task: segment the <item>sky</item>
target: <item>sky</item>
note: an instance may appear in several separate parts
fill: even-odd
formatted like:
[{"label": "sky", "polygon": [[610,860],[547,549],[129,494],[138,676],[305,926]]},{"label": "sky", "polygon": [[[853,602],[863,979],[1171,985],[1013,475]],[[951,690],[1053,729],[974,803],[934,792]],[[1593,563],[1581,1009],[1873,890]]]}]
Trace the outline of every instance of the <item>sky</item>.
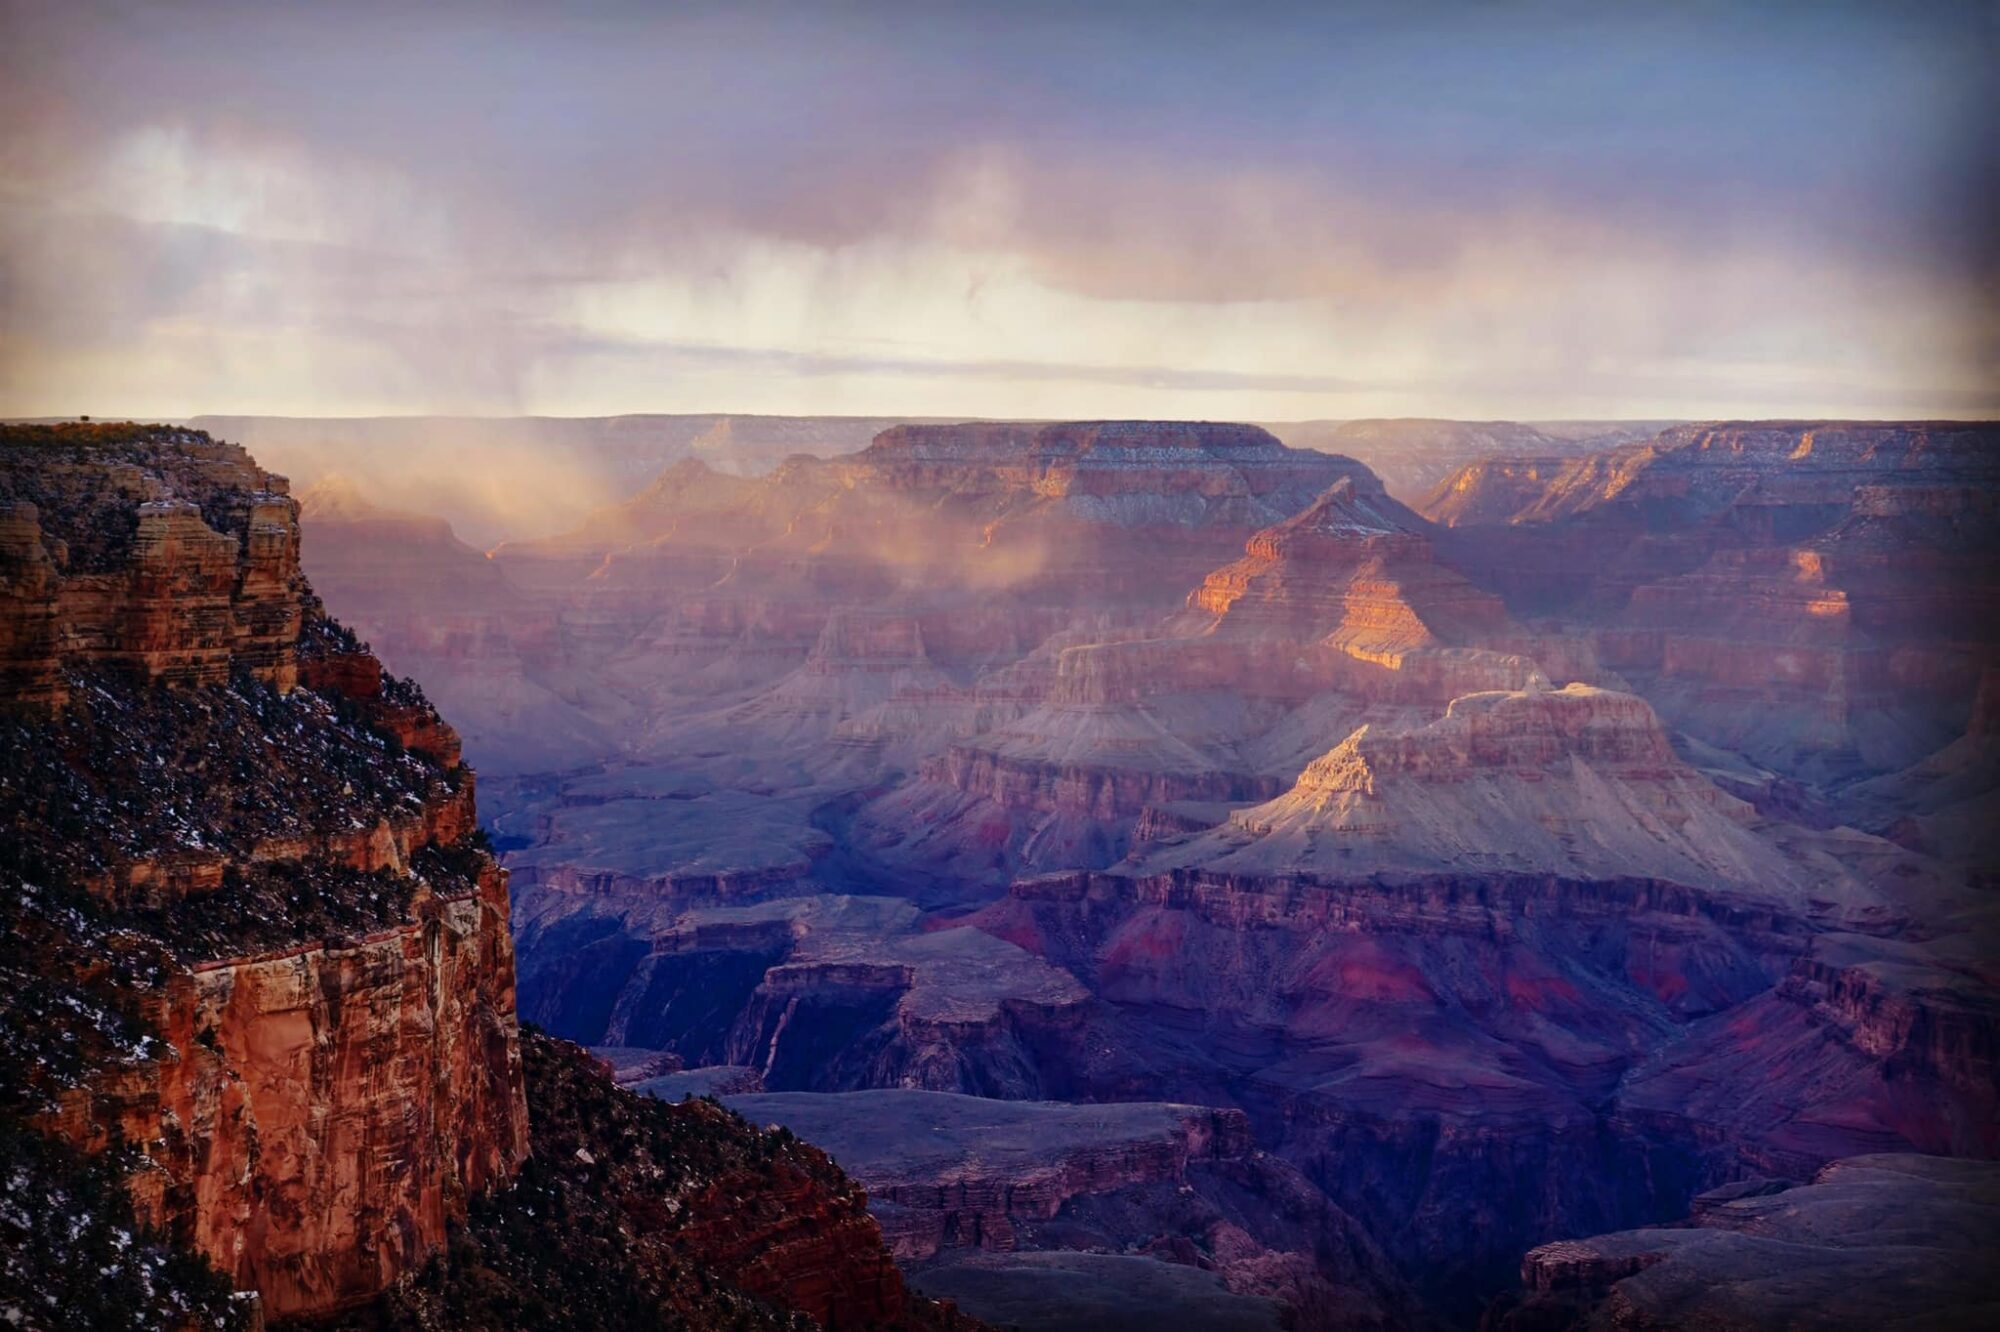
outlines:
[{"label": "sky", "polygon": [[1998,6],[1987,4],[1093,4],[640,4],[109,3],[0,0],[0,414],[597,414],[683,411],[1291,420],[1389,415],[1546,418],[2000,415]]}]

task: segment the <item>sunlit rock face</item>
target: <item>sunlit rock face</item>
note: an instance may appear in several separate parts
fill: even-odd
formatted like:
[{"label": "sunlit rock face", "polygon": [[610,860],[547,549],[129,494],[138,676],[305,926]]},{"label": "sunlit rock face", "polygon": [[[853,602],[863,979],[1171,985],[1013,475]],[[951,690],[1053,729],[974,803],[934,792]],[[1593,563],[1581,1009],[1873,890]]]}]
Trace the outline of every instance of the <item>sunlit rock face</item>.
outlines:
[{"label": "sunlit rock face", "polygon": [[[372,1294],[437,1251],[468,1199],[510,1176],[527,1150],[504,874],[476,844],[472,773],[460,765],[457,739],[414,688],[391,677],[320,610],[299,569],[296,509],[283,484],[236,448],[188,431],[105,426],[26,433],[0,451],[0,482],[14,526],[4,581],[37,594],[4,607],[9,632],[43,634],[40,659],[7,678],[10,909],[23,940],[45,930],[35,956],[84,992],[68,1013],[88,1018],[95,1002],[117,1005],[150,1034],[125,1058],[85,1050],[82,1066],[11,1068],[43,1102],[36,1126],[92,1152],[121,1140],[146,1146],[128,1187],[139,1218],[203,1255],[275,1316],[329,1309]],[[50,895],[72,891],[93,903],[64,912]]]},{"label": "sunlit rock face", "polygon": [[[1888,911],[1845,865],[1857,853],[1829,836],[1823,853],[1801,856],[1755,835],[1756,812],[1680,760],[1652,709],[1636,696],[1574,685],[1562,689],[1468,694],[1455,699],[1440,720],[1406,732],[1381,735],[1366,725],[1306,768],[1291,791],[1275,800],[1238,811],[1212,837],[1162,854],[1185,863],[1331,874],[1493,871],[1653,878],[1700,887],[1729,887],[1801,909],[1809,902],[1836,903],[1859,918],[1880,918]],[[1894,857],[1894,848],[1873,846],[1876,854]]]},{"label": "sunlit rock face", "polygon": [[9,695],[57,705],[66,695],[60,676],[66,667],[100,663],[170,683],[214,684],[239,667],[284,688],[294,680],[302,603],[297,509],[284,478],[259,469],[242,449],[194,432],[157,428],[107,449],[71,433],[24,439],[10,447],[3,463],[5,506],[0,512],[0,548],[6,560],[7,638],[0,648]]},{"label": "sunlit rock face", "polygon": [[[94,1234],[144,1268],[133,1296],[168,1325],[252,1326],[292,1316],[375,1327],[439,1307],[499,1327],[524,1299],[499,1272],[509,1238],[539,1255],[564,1252],[584,1302],[570,1310],[580,1326],[594,1322],[605,1289],[684,1326],[796,1327],[791,1310],[831,1327],[970,1327],[904,1288],[861,1197],[825,1157],[708,1108],[671,1110],[635,1096],[536,1037],[537,1077],[524,1077],[507,879],[478,830],[473,777],[456,734],[415,685],[394,675],[323,608],[300,572],[294,502],[240,450],[187,431],[129,426],[1,430],[0,642],[15,648],[0,684],[0,928],[11,944],[0,970],[0,1136],[10,1163],[0,1234],[9,1307],[30,1320],[77,1275],[61,1268],[65,1247]],[[594,1207],[547,1205],[549,1182],[529,1160],[563,1142],[570,1165],[604,1158],[629,1171],[588,1192]],[[599,1237],[643,1214],[654,1220],[643,1253],[607,1252]],[[444,557],[466,559],[446,533],[419,525]],[[492,586],[477,575],[446,590]]]}]

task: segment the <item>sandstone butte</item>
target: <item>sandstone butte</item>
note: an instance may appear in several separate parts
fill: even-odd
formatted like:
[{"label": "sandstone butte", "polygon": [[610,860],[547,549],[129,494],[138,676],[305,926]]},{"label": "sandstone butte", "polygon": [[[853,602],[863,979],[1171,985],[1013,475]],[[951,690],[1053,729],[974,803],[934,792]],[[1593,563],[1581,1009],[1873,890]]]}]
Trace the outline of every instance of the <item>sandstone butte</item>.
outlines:
[{"label": "sandstone butte", "polygon": [[300,570],[298,512],[284,479],[198,431],[110,425],[8,428],[0,442],[0,810],[6,831],[4,910],[12,954],[0,966],[0,1122],[7,1161],[0,1300],[17,1326],[61,1326],[99,1312],[166,1326],[229,1325],[307,1315],[392,1323],[442,1299],[464,1326],[503,1327],[524,1308],[560,1312],[578,1326],[707,1326],[969,1327],[969,1322],[905,1290],[858,1190],[818,1152],[700,1104],[672,1107],[613,1088],[608,1069],[571,1047],[517,1030],[506,876],[485,848],[457,738],[415,686],[392,675],[322,608]]}]

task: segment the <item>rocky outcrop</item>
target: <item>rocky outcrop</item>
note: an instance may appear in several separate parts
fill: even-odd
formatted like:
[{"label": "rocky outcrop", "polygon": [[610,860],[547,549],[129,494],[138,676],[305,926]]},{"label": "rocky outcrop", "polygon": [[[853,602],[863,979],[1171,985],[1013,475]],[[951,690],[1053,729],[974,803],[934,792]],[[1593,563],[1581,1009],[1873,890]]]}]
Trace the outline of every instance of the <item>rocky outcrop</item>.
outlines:
[{"label": "rocky outcrop", "polygon": [[1418,729],[1383,734],[1366,725],[1307,767],[1292,790],[1272,801],[1235,812],[1226,827],[1154,854],[1159,863],[1199,865],[1229,872],[1360,875],[1441,872],[1550,873],[1570,877],[1645,877],[1703,887],[1722,887],[1802,913],[1836,910],[1854,921],[1888,919],[1894,912],[1843,864],[1872,839],[1827,833],[1817,849],[1795,840],[1790,855],[1753,831],[1754,811],[1676,758],[1660,722],[1641,698],[1574,684],[1562,689],[1470,694],[1454,700],[1442,719]]},{"label": "rocky outcrop", "polygon": [[257,1291],[271,1316],[326,1310],[371,1295],[430,1257],[471,1198],[511,1176],[525,1154],[527,1126],[513,1022],[511,953],[503,877],[489,869],[475,892],[417,897],[408,920],[340,944],[308,943],[267,954],[201,961],[148,997],[139,1012],[169,1052],[68,1093],[42,1124],[69,1141],[97,1151],[119,1140],[142,1145],[143,1163],[129,1184],[141,1219],[205,1254],[241,1289]]},{"label": "rocky outcrop", "polygon": [[1607,1326],[1648,1330],[1695,1327],[1736,1330],[1789,1326],[1832,1329],[1902,1327],[1966,1329],[1988,1326],[2000,1289],[1987,1258],[2000,1227],[2000,1166],[1909,1155],[1870,1155],[1832,1163],[1799,1187],[1737,1187],[1698,1199],[1693,1221],[1682,1228],[1641,1230],[1546,1244],[1529,1252],[1522,1264],[1523,1300],[1489,1314],[1487,1325],[1503,1332]]},{"label": "rocky outcrop", "polygon": [[239,668],[284,689],[296,680],[296,644],[304,608],[297,513],[284,478],[259,469],[242,449],[197,432],[164,428],[13,427],[0,440],[0,602],[8,626],[0,647],[0,687],[8,698],[29,704],[58,705],[65,699],[64,669],[102,664],[173,684],[215,684]]},{"label": "rocky outcrop", "polygon": [[891,1260],[863,1193],[820,1151],[787,1134],[762,1132],[710,1102],[694,1099],[672,1105],[617,1087],[607,1067],[579,1048],[531,1033],[522,1041],[533,1122],[532,1156],[511,1188],[477,1203],[454,1231],[451,1258],[410,1277],[342,1322],[356,1328],[431,1326],[442,1308],[453,1326],[495,1332],[526,1325],[629,1329],[669,1326],[762,1329],[857,1328],[893,1332],[978,1332],[980,1325],[947,1306],[911,1294]]},{"label": "rocky outcrop", "polygon": [[1145,1254],[1148,1260],[1215,1272],[1229,1291],[1286,1305],[1290,1325],[1310,1329],[1385,1327],[1414,1317],[1411,1295],[1367,1238],[1288,1164],[1257,1150],[1242,1111],[1143,1103],[1086,1105],[992,1100],[911,1090],[823,1095],[796,1093],[732,1097],[729,1104],[754,1122],[776,1122],[824,1145],[867,1190],[891,1247],[921,1287],[936,1273],[953,1271],[968,1250],[1022,1256],[1050,1250]]},{"label": "rocky outcrop", "polygon": [[[543,1230],[599,1294],[628,1274],[673,1276],[663,1304],[614,1296],[602,1319],[562,1310],[575,1326],[657,1326],[662,1316],[761,1327],[961,1327],[950,1311],[907,1295],[860,1197],[818,1153],[752,1131],[710,1106],[664,1109],[637,1172],[613,1128],[654,1114],[604,1080],[590,1142],[622,1169],[624,1194],[594,1202],[641,1218],[677,1217],[661,1268],[620,1263],[575,1206],[534,1216],[549,1173],[524,1178],[534,1115],[537,1152],[569,1130],[580,1091],[567,1055],[542,1051],[540,1078],[523,1079],[507,880],[487,850],[457,736],[413,684],[389,674],[348,629],[327,618],[300,575],[292,505],[240,451],[182,431],[60,429],[4,439],[0,485],[33,505],[11,509],[3,642],[20,647],[0,710],[0,923],[15,945],[0,962],[0,1149],[23,1164],[7,1188],[42,1179],[68,1206],[65,1243],[12,1246],[20,1221],[9,1203],[0,1304],[34,1323],[71,1278],[54,1267],[113,1233],[160,1274],[134,1309],[171,1297],[221,1327],[294,1316],[428,1324],[426,1293],[470,1283],[459,1326],[514,1326],[521,1302],[488,1304],[502,1280],[482,1268],[477,1235]],[[671,1206],[647,1191],[671,1170],[682,1190]],[[99,1265],[106,1278],[129,1279],[123,1258]],[[579,1145],[556,1170],[596,1159]],[[220,1302],[217,1275],[247,1298]]]},{"label": "rocky outcrop", "polygon": [[[512,1176],[526,1149],[504,874],[477,845],[472,774],[460,765],[456,738],[414,687],[388,676],[343,629],[324,619],[298,570],[298,529],[292,500],[240,450],[188,431],[129,427],[65,430],[7,442],[0,484],[28,500],[58,632],[40,674],[16,674],[1,792],[9,824],[9,893],[87,893],[89,906],[32,918],[50,928],[33,968],[83,967],[73,984],[149,1035],[124,1058],[107,1051],[65,1069],[37,1059],[20,1068],[33,1126],[90,1152],[136,1146],[127,1186],[139,1221],[204,1256],[272,1316],[322,1311],[365,1298],[430,1257],[471,1198]],[[131,941],[100,958],[97,930]]]},{"label": "rocky outcrop", "polygon": [[1521,611],[1560,611],[1571,631],[1595,633],[1604,661],[1649,697],[1674,726],[1791,777],[1827,785],[1907,767],[1961,733],[1981,671],[1998,653],[1993,499],[2000,432],[1982,423],[1731,422],[1669,429],[1650,441],[1568,461],[1552,472],[1538,460],[1481,464],[1438,489],[1426,510],[1449,527],[1445,553]]}]

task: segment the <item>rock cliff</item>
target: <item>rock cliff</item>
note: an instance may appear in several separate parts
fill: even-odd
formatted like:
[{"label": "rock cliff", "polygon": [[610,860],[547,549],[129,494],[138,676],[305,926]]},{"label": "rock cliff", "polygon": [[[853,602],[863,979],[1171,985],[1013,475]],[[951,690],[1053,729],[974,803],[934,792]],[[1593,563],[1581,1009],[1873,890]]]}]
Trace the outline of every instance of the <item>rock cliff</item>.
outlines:
[{"label": "rock cliff", "polygon": [[239,668],[284,690],[296,679],[296,647],[303,608],[297,516],[285,479],[260,470],[240,448],[188,431],[157,431],[135,440],[122,438],[112,455],[98,441],[118,437],[117,427],[51,430],[16,426],[7,431],[0,551],[6,558],[0,684],[9,698],[60,705],[65,668],[102,664],[171,683],[217,683]]},{"label": "rock cliff", "polygon": [[[520,1191],[547,1182],[522,1168],[567,1129],[578,1097],[594,1098],[590,1136],[572,1159],[616,1155],[612,1125],[655,1110],[609,1083],[588,1092],[546,1048],[523,1077],[506,877],[487,850],[457,736],[414,685],[393,675],[322,609],[299,569],[298,512],[281,479],[196,431],[123,426],[11,428],[1,437],[0,635],[13,663],[0,682],[0,915],[15,946],[0,964],[0,1144],[15,1163],[7,1186],[63,1202],[62,1244],[32,1240],[33,1208],[0,1212],[0,1310],[26,1326],[61,1326],[69,1263],[106,1245],[132,1255],[103,1261],[104,1275],[137,1283],[165,1326],[198,1316],[223,1326],[300,1316],[401,1317],[435,1290],[479,1278],[463,1239],[483,1224],[517,1226]],[[652,1243],[695,1280],[670,1306],[697,1326],[733,1312],[753,1326],[953,1327],[951,1311],[908,1296],[857,1196],[821,1156],[774,1140],[710,1108],[679,1111],[622,1206],[682,1216]],[[555,1214],[540,1221],[597,1284],[625,1269],[591,1266],[593,1235]],[[567,1326],[659,1325],[641,1302],[600,1323],[569,1310]],[[680,1182],[684,1204],[642,1196],[663,1171]]]},{"label": "rock cliff", "polygon": [[1914,1328],[1969,1329],[1987,1326],[2000,1299],[2000,1282],[1987,1259],[2000,1232],[2000,1166],[1909,1155],[1874,1155],[1829,1163],[1807,1184],[1748,1180],[1697,1198],[1692,1222],[1680,1228],[1640,1230],[1540,1245],[1522,1263],[1523,1301],[1488,1317],[1496,1332],[1612,1326],[1646,1330],[1697,1327],[1733,1332],[1782,1326],[1840,1329]]},{"label": "rock cliff", "polygon": [[[474,840],[473,781],[451,734],[413,687],[385,676],[343,630],[323,618],[298,568],[297,512],[283,485],[236,449],[188,432],[124,428],[30,431],[0,453],[0,488],[36,525],[31,546],[12,548],[6,579],[43,579],[57,632],[38,671],[13,675],[5,779],[11,887],[27,926],[53,934],[23,990],[72,985],[143,1032],[143,1057],[109,1056],[66,1069],[29,1059],[16,1071],[33,1125],[92,1152],[132,1143],[140,1154],[128,1184],[140,1221],[204,1255],[274,1316],[328,1309],[371,1294],[434,1251],[468,1197],[511,1175],[526,1150],[504,876]],[[108,931],[136,934],[131,956],[60,977]],[[80,890],[90,906],[58,904]]]},{"label": "rock cliff", "polygon": [[[1133,1253],[1218,1274],[1230,1292],[1279,1300],[1299,1329],[1349,1329],[1406,1324],[1418,1315],[1411,1294],[1353,1221],[1325,1203],[1295,1168],[1256,1149],[1247,1117],[1237,1110],[1143,1103],[1085,1105],[991,1100],[913,1090],[883,1090],[830,1095],[780,1094],[732,1096],[727,1103],[754,1122],[776,1122],[822,1144],[866,1187],[893,1249],[920,1286],[973,1251],[1024,1256],[1055,1250],[1108,1254]],[[1187,1316],[1171,1299],[1140,1306],[1164,1318]]]},{"label": "rock cliff", "polygon": [[1725,422],[1672,428],[1655,438],[1550,466],[1538,458],[1477,463],[1439,487],[1423,508],[1448,528],[1446,554],[1522,611],[1558,612],[1571,632],[1594,634],[1606,665],[1621,673],[1677,727],[1786,775],[1825,785],[1908,767],[1963,732],[1982,670],[1999,654],[1994,498],[2000,479],[2000,430],[1986,423]]}]

